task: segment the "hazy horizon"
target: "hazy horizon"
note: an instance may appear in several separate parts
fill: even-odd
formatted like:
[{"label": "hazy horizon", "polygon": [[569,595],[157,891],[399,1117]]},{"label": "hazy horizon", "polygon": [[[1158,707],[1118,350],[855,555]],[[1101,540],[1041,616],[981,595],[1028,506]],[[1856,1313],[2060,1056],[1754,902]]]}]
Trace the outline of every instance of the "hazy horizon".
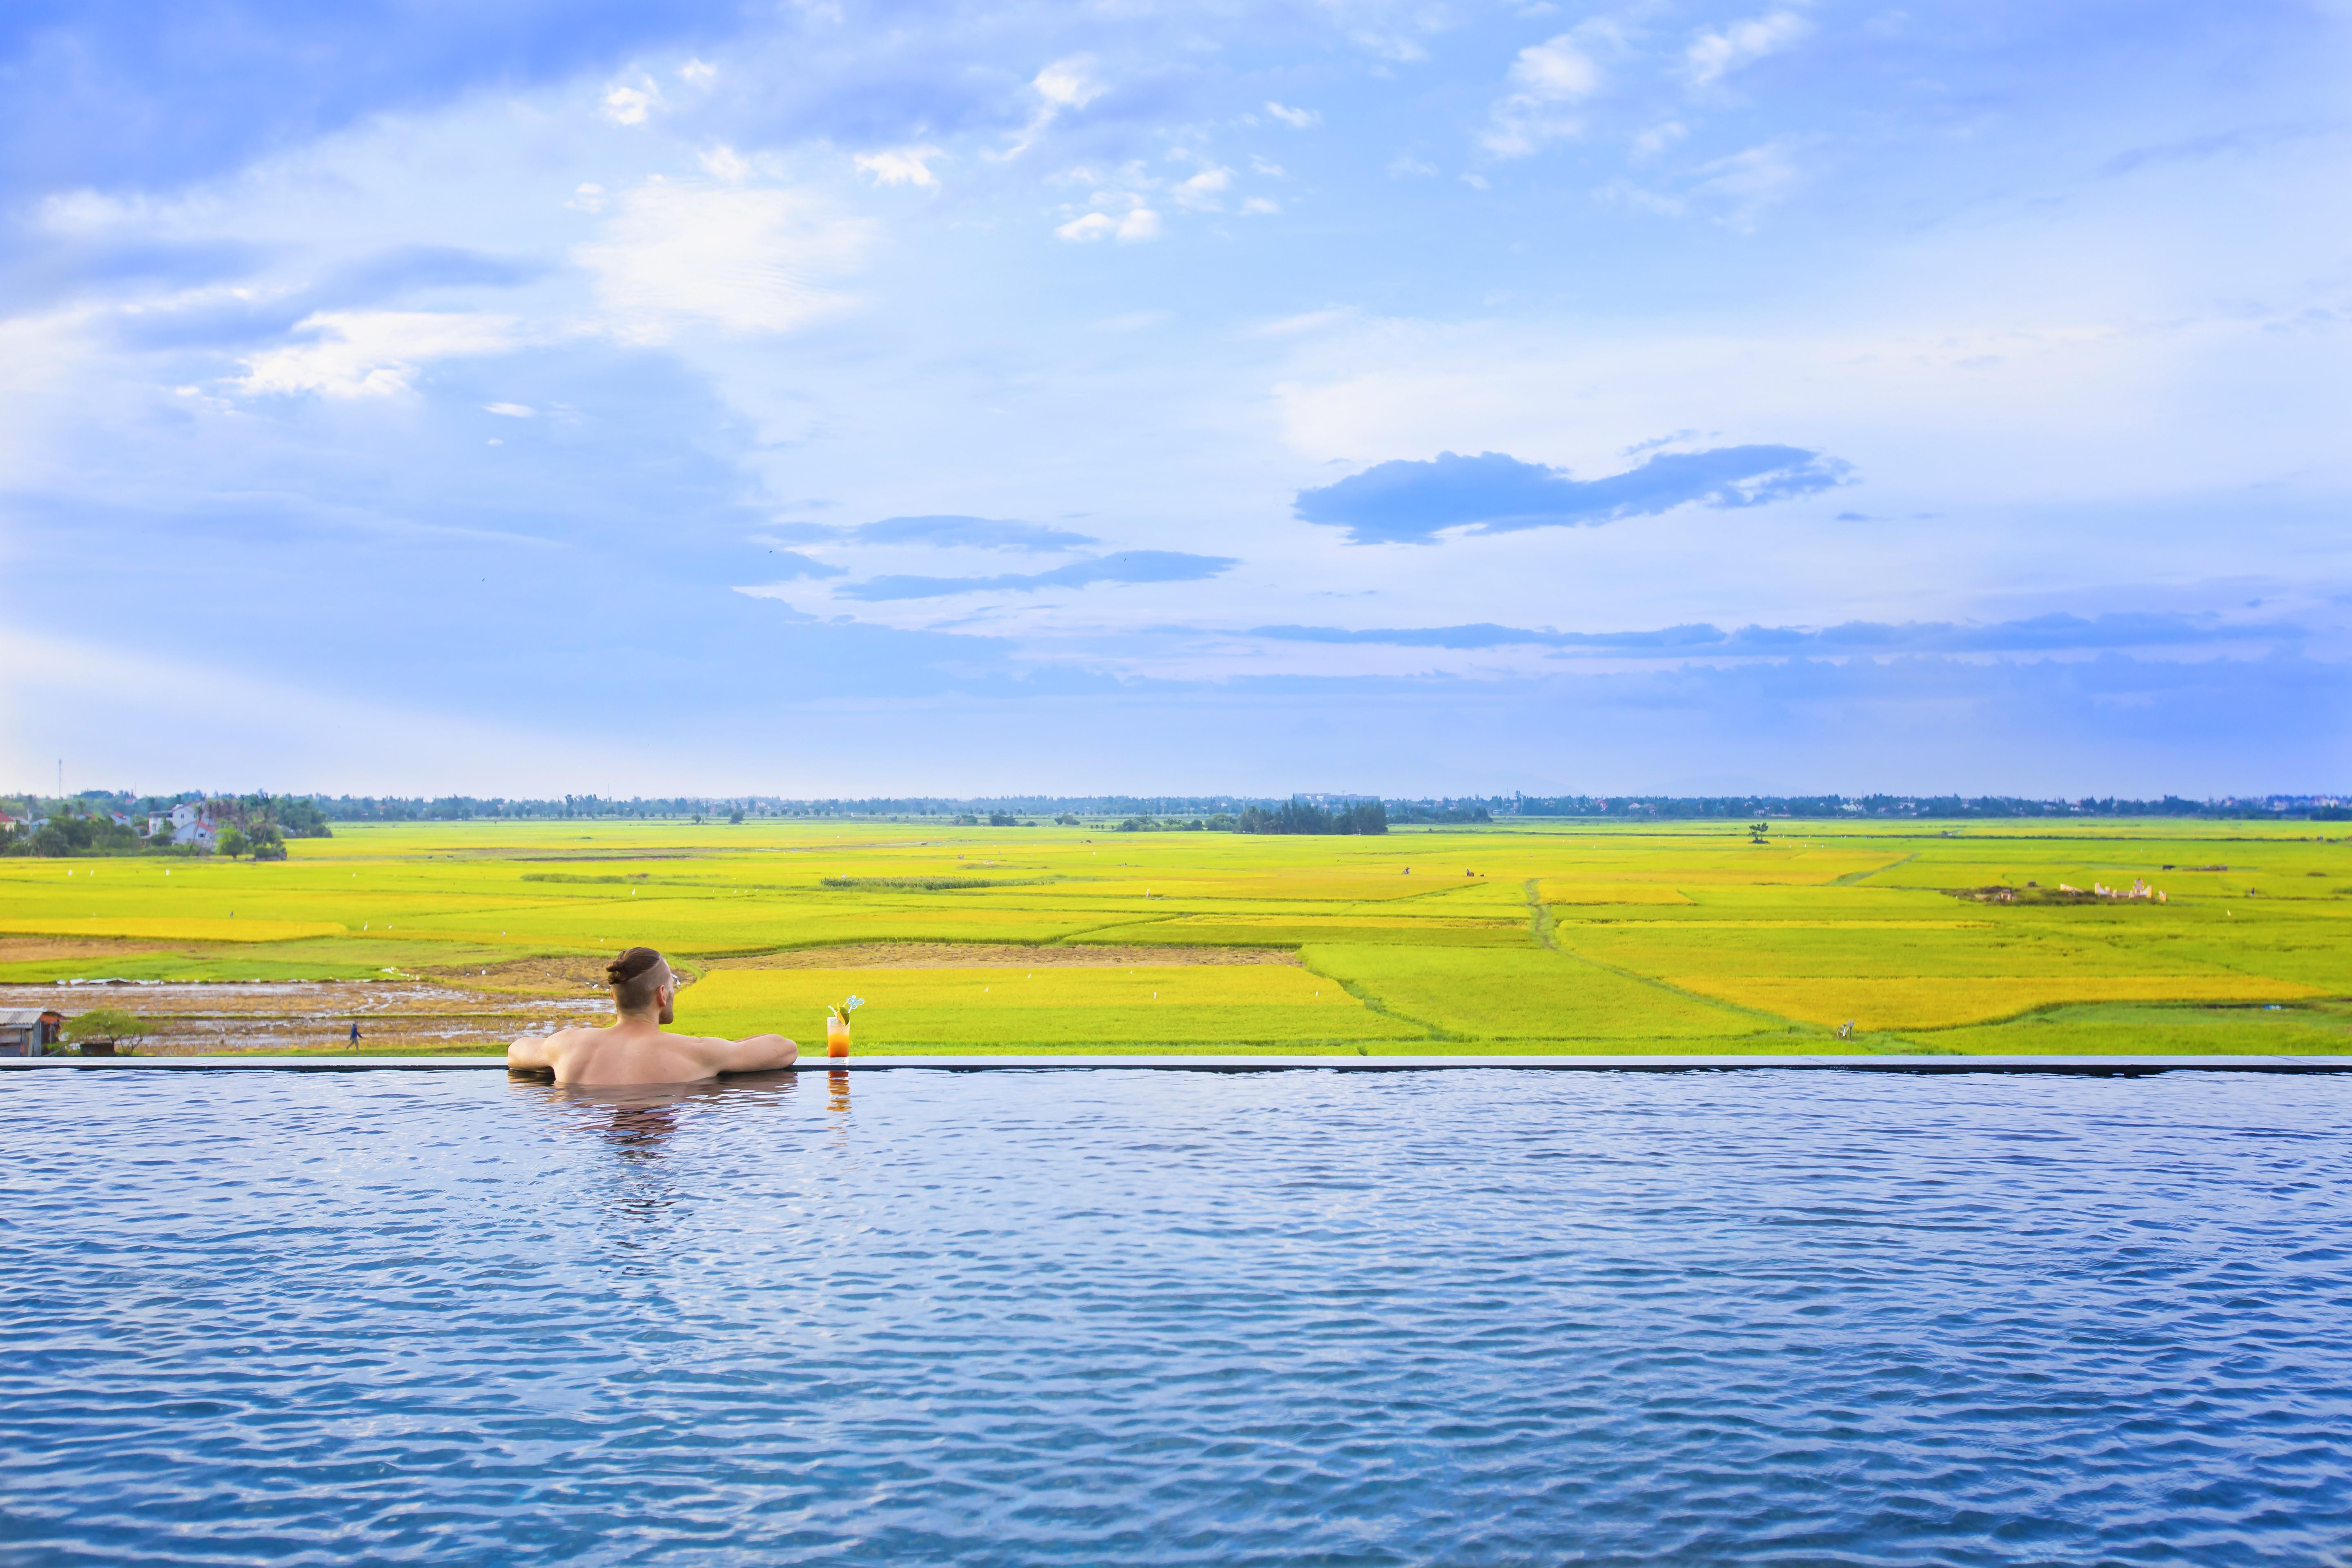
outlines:
[{"label": "hazy horizon", "polygon": [[[1585,800],[1600,805],[1658,800],[1931,804],[1948,800],[2039,806],[2095,805],[2161,805],[2168,800],[2224,809],[2251,809],[2285,801],[2277,809],[2289,812],[2335,805],[2344,798],[2329,792],[2252,791],[2210,796],[2184,796],[2166,792],[2085,796],[2035,796],[2002,792],[1960,795],[1953,792],[1852,791],[1724,792],[1612,791],[1445,793],[1407,795],[1338,788],[1274,791],[1011,793],[971,796],[901,790],[845,796],[794,796],[757,790],[723,793],[680,791],[633,795],[576,791],[534,795],[496,795],[460,790],[436,790],[407,794],[317,791],[270,787],[147,789],[94,786],[79,789],[0,793],[0,799],[53,800],[99,797],[167,800],[190,796],[216,801],[258,795],[283,800],[315,800],[333,805],[363,801],[427,806],[445,802],[514,805],[674,806],[683,809],[724,809],[730,805],[827,808],[825,815],[892,816],[992,808],[1030,816],[1064,809],[1106,816],[1143,811],[1162,816],[1199,814],[1234,806],[1299,799],[1323,803],[1379,800],[1393,805],[1509,808],[1519,800],[1538,806],[1563,800]],[[532,816],[510,820],[563,820]],[[1982,820],[2009,820],[1989,812]]]}]

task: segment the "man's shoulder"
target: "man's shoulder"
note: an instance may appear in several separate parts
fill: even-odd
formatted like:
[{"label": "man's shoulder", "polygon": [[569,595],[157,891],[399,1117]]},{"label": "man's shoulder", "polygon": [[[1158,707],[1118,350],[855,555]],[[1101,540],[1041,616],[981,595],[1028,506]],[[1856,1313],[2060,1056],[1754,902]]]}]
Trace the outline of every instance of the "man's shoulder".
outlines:
[{"label": "man's shoulder", "polygon": [[520,1037],[510,1044],[509,1050],[509,1058],[518,1055],[551,1058],[592,1047],[610,1031],[592,1026],[570,1026],[551,1030],[542,1036]]},{"label": "man's shoulder", "polygon": [[719,1037],[664,1030],[659,1037],[663,1045],[704,1055],[730,1046],[731,1042]]}]

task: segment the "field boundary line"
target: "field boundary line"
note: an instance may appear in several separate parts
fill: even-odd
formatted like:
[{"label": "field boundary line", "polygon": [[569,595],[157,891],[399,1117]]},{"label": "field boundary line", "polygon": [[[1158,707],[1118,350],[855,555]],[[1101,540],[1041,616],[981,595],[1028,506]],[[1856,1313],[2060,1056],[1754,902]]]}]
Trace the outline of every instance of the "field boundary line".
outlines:
[{"label": "field boundary line", "polygon": [[1473,1039],[1478,1037],[1456,1035],[1429,1021],[1394,1008],[1377,996],[1369,994],[1353,982],[1316,969],[1306,958],[1303,945],[1297,950],[1301,966],[1308,973],[1336,985],[1370,1012],[1422,1029],[1429,1040],[1454,1041]]},{"label": "field boundary line", "polygon": [[1536,877],[1526,879],[1527,900],[1531,911],[1530,932],[1539,946],[1556,952],[1561,951],[1552,933],[1556,921],[1549,905],[1542,900],[1540,893],[1541,877]]},{"label": "field boundary line", "polygon": [[1393,1008],[1353,982],[1318,973],[1318,977],[1329,980],[1370,1012],[1422,1029],[1428,1039],[1448,1042],[1469,1039],[1476,1037],[1458,1036],[1425,1020]]},{"label": "field boundary line", "polygon": [[1342,907],[1342,912],[1358,910],[1369,905],[1375,908],[1387,907],[1447,896],[1463,890],[1461,886],[1439,883],[1424,889],[1385,900],[1363,899],[1352,900]]},{"label": "field boundary line", "polygon": [[[1146,927],[1174,922],[1197,911],[1119,920],[1066,932],[1048,941],[1034,944],[1040,946],[1069,945],[1083,938],[1137,926]],[[1224,942],[1197,945],[1247,946],[1272,948],[1293,948],[1296,942]],[[1164,943],[1160,945],[1188,945],[1181,943]]]},{"label": "field boundary line", "polygon": [[1693,992],[1662,979],[1625,969],[1559,944],[1554,934],[1557,925],[1549,905],[1540,900],[1540,879],[1530,879],[1528,882],[1529,906],[1535,912],[1531,924],[1543,947],[1570,962],[1585,964],[1605,973],[1654,988],[1690,1002],[1778,1025],[1782,1029],[1806,1030],[1812,1027],[1798,1020]]}]

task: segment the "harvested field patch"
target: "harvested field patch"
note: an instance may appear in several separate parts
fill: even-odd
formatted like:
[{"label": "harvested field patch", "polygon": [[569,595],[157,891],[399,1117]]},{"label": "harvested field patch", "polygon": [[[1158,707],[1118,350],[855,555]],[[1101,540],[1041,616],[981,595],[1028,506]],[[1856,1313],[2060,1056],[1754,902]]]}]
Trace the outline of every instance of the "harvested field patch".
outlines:
[{"label": "harvested field patch", "polygon": [[42,963],[90,959],[137,957],[171,950],[148,943],[119,939],[85,939],[32,936],[0,936],[0,964]]}]

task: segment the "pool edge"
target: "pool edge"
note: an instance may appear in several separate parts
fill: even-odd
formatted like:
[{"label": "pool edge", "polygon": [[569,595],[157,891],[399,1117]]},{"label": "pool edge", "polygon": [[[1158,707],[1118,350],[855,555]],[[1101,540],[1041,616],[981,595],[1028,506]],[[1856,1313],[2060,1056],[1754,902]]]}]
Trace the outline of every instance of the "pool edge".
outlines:
[{"label": "pool edge", "polygon": [[[1474,1069],[1664,1072],[1760,1070],[1810,1070],[1958,1074],[1989,1072],[2134,1077],[2167,1071],[2301,1073],[2352,1072],[2352,1056],[1990,1056],[1743,1055],[1323,1056],[993,1055],[990,1056],[904,1056],[805,1059],[786,1071],[992,1070],[1097,1070],[1107,1068],[1222,1072],[1318,1070],[1389,1072]],[[324,1071],[484,1071],[506,1068],[503,1057],[215,1057],[0,1058],[0,1069]]]}]

